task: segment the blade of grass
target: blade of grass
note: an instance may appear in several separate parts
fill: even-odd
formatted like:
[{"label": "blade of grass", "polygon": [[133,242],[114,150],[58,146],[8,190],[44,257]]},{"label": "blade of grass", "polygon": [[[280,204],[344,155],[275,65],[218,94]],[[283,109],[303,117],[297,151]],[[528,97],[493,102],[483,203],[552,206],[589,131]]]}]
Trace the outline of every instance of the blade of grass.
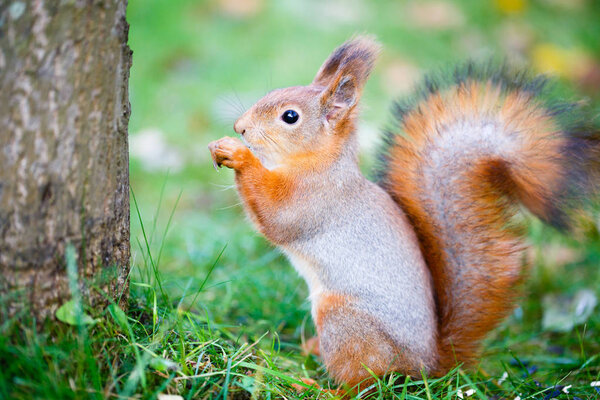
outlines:
[{"label": "blade of grass", "polygon": [[197,299],[198,296],[203,289],[211,274],[221,257],[227,247],[226,243],[223,248],[210,268],[204,280],[200,286],[200,287],[196,293],[196,294],[186,312],[190,312],[190,311],[194,304]]},{"label": "blade of grass", "polygon": [[139,208],[135,195],[134,191],[132,187],[130,187],[131,192],[140,225],[145,242],[148,255],[155,277],[157,283],[162,296],[166,307],[170,307],[167,295],[163,289],[161,279],[155,263],[152,258],[150,247],[148,240]]},{"label": "blade of grass", "polygon": [[183,191],[183,189],[181,189],[169,216],[169,218],[162,237],[158,255],[157,260],[157,265],[160,265],[160,261],[162,254],[165,242],[165,239],[167,235],[171,225],[174,214],[181,198]]}]

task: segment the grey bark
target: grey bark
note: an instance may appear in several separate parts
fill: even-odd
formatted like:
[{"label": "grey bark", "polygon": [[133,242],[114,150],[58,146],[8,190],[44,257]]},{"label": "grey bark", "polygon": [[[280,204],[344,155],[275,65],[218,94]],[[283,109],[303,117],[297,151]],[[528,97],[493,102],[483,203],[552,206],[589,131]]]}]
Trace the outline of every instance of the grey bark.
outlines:
[{"label": "grey bark", "polygon": [[1,319],[30,305],[37,318],[53,315],[56,309],[70,297],[66,276],[64,254],[68,242],[77,249],[82,296],[94,306],[103,303],[101,290],[113,298],[128,290],[129,254],[129,197],[127,129],[130,111],[127,86],[132,53],[127,45],[128,25],[125,18],[126,0],[30,0],[16,1],[0,0],[0,296],[2,300]]}]

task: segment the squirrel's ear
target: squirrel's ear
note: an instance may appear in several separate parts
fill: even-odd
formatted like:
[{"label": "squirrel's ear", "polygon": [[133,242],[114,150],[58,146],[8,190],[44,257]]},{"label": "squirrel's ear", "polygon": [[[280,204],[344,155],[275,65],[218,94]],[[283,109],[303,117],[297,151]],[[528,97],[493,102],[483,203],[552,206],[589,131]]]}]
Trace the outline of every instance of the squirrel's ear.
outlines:
[{"label": "squirrel's ear", "polygon": [[372,37],[360,36],[345,43],[334,51],[320,69],[312,84],[324,88],[321,94],[321,103],[325,108],[327,119],[337,119],[355,106],[359,99],[364,85],[374,64],[376,58],[380,50],[380,46]]},{"label": "squirrel's ear", "polygon": [[336,76],[342,73],[353,76],[361,89],[365,83],[377,57],[380,51],[381,47],[371,36],[357,36],[338,47],[329,57],[320,68],[312,83],[314,86],[329,86]]},{"label": "squirrel's ear", "polygon": [[357,103],[360,96],[360,92],[356,84],[354,77],[347,75],[339,74],[321,94],[320,100],[324,111],[325,116],[328,121],[335,121],[339,120],[349,112]]}]

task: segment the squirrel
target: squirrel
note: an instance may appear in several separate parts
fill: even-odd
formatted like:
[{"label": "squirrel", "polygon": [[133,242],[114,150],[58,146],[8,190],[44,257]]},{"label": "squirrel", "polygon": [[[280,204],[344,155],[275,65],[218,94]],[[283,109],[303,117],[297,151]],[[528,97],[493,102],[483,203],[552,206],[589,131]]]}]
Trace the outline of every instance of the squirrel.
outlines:
[{"label": "squirrel", "polygon": [[546,79],[514,71],[505,66],[476,68],[472,63],[456,70],[449,78],[427,79],[416,100],[395,106],[396,127],[385,137],[377,182],[369,181],[359,170],[356,125],[359,99],[381,47],[370,35],[351,38],[331,53],[309,85],[272,90],[235,121],[234,128],[242,140],[226,137],[208,144],[214,163],[235,170],[235,182],[247,214],[262,235],[282,250],[308,285],[311,313],[317,329],[317,349],[330,375],[338,382],[355,386],[377,375],[393,371],[413,376],[442,376],[459,363],[469,366],[476,360],[482,339],[511,312],[524,271],[522,230],[513,223],[520,206],[554,226],[566,226],[576,198],[589,198],[599,180],[600,142],[595,130],[578,125],[574,117],[582,107],[547,103],[542,100]]}]

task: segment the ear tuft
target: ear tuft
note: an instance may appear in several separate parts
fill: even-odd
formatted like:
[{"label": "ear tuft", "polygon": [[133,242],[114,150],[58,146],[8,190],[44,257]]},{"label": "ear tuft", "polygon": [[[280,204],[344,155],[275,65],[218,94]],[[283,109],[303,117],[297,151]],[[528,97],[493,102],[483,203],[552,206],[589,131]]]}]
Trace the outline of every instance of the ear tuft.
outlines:
[{"label": "ear tuft", "polygon": [[355,108],[360,98],[365,83],[380,51],[380,46],[371,36],[358,36],[348,41],[335,50],[325,62],[319,71],[312,84],[321,90],[320,101],[323,108],[323,113],[327,120],[334,123],[344,120]]},{"label": "ear tuft", "polygon": [[314,79],[312,84],[318,86],[329,86],[336,77],[341,74],[347,75],[353,77],[358,90],[362,89],[374,65],[374,63],[381,49],[380,44],[370,35],[360,35],[349,40],[337,48],[324,63]]}]

